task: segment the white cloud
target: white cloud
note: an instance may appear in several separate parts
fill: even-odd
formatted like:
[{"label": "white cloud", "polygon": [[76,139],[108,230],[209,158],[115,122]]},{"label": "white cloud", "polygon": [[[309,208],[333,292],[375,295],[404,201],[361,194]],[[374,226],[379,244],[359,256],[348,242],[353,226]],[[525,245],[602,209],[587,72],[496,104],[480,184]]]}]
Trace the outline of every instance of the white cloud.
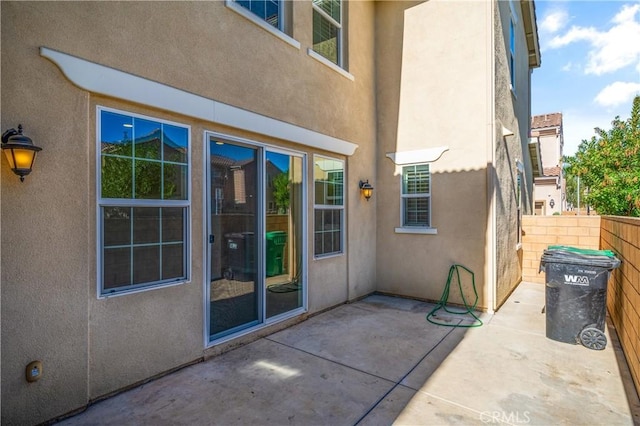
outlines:
[{"label": "white cloud", "polygon": [[564,10],[557,9],[552,11],[544,17],[540,23],[540,29],[549,33],[555,33],[565,27],[568,21],[568,13]]},{"label": "white cloud", "polygon": [[617,70],[640,62],[640,22],[637,18],[640,13],[640,4],[631,5],[624,5],[615,17],[611,21],[614,25],[606,31],[600,31],[592,27],[585,27],[573,26],[565,34],[556,36],[548,43],[548,48],[560,48],[579,41],[587,41],[590,45],[585,73],[599,75]]},{"label": "white cloud", "polygon": [[626,82],[614,82],[599,92],[595,99],[595,102],[600,105],[606,107],[612,107],[626,103],[630,103],[634,96],[640,93],[640,83]]}]

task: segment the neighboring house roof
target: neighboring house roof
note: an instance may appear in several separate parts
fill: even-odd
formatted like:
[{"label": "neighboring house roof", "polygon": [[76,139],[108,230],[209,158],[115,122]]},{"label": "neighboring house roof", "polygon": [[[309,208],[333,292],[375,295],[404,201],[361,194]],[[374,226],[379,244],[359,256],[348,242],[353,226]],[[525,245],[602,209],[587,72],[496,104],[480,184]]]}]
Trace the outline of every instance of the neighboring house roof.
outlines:
[{"label": "neighboring house roof", "polygon": [[543,175],[546,176],[560,176],[561,172],[561,171],[560,167],[556,166],[554,167],[544,168]]},{"label": "neighboring house roof", "polygon": [[548,114],[538,115],[532,117],[531,125],[531,129],[536,129],[554,127],[558,127],[562,126],[562,113],[552,113]]}]

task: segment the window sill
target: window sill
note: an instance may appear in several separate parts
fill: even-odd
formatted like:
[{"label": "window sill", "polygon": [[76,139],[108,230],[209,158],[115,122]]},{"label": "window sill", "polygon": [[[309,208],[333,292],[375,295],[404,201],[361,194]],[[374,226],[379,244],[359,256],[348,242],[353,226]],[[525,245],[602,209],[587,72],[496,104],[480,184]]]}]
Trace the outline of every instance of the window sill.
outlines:
[{"label": "window sill", "polygon": [[225,3],[226,7],[227,7],[273,35],[279,38],[283,41],[299,50],[300,48],[300,43],[288,35],[264,21],[250,11],[237,4],[232,0],[226,0]]},{"label": "window sill", "polygon": [[313,49],[309,48],[307,51],[308,55],[313,58],[319,62],[332,69],[351,81],[355,80],[354,76],[345,70],[314,51]]},{"label": "window sill", "polygon": [[188,280],[182,280],[184,281],[179,281],[161,284],[148,286],[135,289],[122,291],[118,291],[111,293],[98,293],[98,299],[107,299],[122,296],[150,291],[158,289],[172,287],[187,284],[191,282]]},{"label": "window sill", "polygon": [[345,253],[343,252],[339,252],[341,253],[335,253],[324,255],[316,256],[314,255],[313,259],[314,261],[328,259],[344,256]]},{"label": "window sill", "polygon": [[417,228],[405,227],[397,227],[399,228],[395,228],[395,233],[402,234],[418,234],[437,235],[437,228],[421,228],[415,227]]}]

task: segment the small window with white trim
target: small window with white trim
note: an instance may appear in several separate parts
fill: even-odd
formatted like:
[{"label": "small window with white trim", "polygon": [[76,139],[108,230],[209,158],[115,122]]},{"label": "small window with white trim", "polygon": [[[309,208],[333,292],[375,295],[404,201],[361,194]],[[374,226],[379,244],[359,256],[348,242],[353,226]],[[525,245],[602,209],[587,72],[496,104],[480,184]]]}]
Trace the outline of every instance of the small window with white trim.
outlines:
[{"label": "small window with white trim", "polygon": [[188,280],[188,223],[190,202],[189,177],[189,150],[190,128],[183,125],[99,107],[97,132],[98,230],[99,294],[104,296],[156,286],[174,284]]},{"label": "small window with white trim", "polygon": [[431,207],[430,184],[430,173],[428,164],[416,164],[402,167],[402,180],[401,197],[402,201],[401,210],[401,223],[403,228],[427,228],[431,227]]},{"label": "small window with white trim", "polygon": [[343,253],[344,223],[344,161],[318,156],[314,156],[314,253],[315,257],[321,257]]}]

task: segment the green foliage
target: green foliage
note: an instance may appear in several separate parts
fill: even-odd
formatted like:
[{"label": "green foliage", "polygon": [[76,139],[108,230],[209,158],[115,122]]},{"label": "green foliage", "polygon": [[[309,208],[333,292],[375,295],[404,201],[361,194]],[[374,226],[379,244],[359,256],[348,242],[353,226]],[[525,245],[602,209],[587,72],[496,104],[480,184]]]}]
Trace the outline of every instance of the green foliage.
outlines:
[{"label": "green foliage", "polygon": [[588,189],[585,198],[585,202],[591,205],[599,214],[640,217],[640,96],[636,96],[634,100],[630,118],[624,122],[617,116],[612,122],[612,128],[607,131],[595,128],[597,135],[588,140],[583,140],[575,156],[566,158],[568,166],[567,171],[570,176],[579,176],[581,180],[581,185]]},{"label": "green foliage", "polygon": [[[137,144],[135,148],[136,153],[135,170],[132,156],[132,141],[125,141],[124,143],[111,145],[102,157],[102,198],[170,199],[183,195],[177,193],[178,186],[176,182],[182,181],[179,172],[179,166],[164,163],[164,167],[159,161],[146,161],[147,158],[153,159],[159,157],[159,142],[151,143]],[[161,187],[164,182],[164,194],[162,194]]]},{"label": "green foliage", "polygon": [[289,178],[287,173],[280,173],[273,178],[273,193],[274,201],[278,209],[279,213],[283,214],[287,212],[290,202],[290,183]]}]

